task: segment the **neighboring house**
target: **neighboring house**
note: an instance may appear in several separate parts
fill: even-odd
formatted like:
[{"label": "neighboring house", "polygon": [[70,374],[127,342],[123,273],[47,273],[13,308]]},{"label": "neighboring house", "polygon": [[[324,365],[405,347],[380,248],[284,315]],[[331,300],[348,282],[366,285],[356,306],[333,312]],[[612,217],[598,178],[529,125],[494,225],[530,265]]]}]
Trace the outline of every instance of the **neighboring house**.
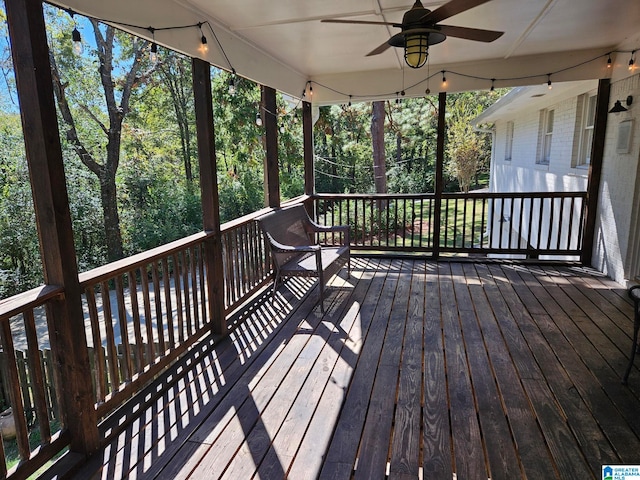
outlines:
[{"label": "neighboring house", "polygon": [[[493,138],[491,166],[490,190],[494,192],[547,192],[586,191],[588,179],[595,113],[597,81],[554,83],[551,91],[546,85],[515,88],[473,121],[478,128],[492,125]],[[640,120],[636,119],[640,106],[640,75],[635,75],[611,84],[609,110],[618,99],[628,111],[608,114],[593,256],[593,266],[622,284],[640,281]],[[546,229],[552,219],[544,218],[542,223]],[[627,107],[626,102],[629,95],[634,101]],[[522,238],[527,238],[527,232],[518,232]],[[511,228],[516,228],[516,222],[511,222]],[[502,222],[509,222],[511,218],[506,217]],[[566,214],[562,221],[569,221]]]}]

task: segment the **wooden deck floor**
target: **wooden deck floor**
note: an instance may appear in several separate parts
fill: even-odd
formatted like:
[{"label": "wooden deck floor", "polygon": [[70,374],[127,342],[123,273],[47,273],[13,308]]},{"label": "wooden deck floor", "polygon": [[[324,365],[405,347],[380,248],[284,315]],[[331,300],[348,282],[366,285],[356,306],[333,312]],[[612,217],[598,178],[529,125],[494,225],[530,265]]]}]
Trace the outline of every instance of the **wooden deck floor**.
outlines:
[{"label": "wooden deck floor", "polygon": [[[275,306],[263,296],[256,299],[251,309],[239,315],[234,333],[220,343],[207,339],[128,407],[106,422],[104,434],[110,442],[76,478],[303,479],[536,479],[600,479],[602,464],[640,464],[640,372],[634,368],[628,388],[620,384],[631,345],[632,307],[623,288],[606,278],[580,268],[365,259],[354,259],[352,278],[335,277],[322,315],[316,302],[317,288],[300,301],[309,283],[291,282],[281,288]],[[110,434],[112,426],[127,425],[123,433]]]}]

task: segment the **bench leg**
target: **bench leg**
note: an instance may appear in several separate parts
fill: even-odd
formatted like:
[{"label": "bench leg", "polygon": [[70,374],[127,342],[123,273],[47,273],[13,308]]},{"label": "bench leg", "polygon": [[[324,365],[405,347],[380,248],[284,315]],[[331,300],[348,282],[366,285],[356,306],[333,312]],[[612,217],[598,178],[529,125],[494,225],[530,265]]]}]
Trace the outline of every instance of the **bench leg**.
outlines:
[{"label": "bench leg", "polygon": [[635,311],[634,329],[632,347],[629,363],[625,372],[622,383],[627,386],[629,376],[634,363],[635,354],[637,350],[638,332],[640,328],[640,313],[638,305],[636,305]]},{"label": "bench leg", "polygon": [[280,279],[280,272],[276,272],[276,273],[272,290],[271,297],[271,303],[273,307],[274,303],[275,295],[278,283]]}]

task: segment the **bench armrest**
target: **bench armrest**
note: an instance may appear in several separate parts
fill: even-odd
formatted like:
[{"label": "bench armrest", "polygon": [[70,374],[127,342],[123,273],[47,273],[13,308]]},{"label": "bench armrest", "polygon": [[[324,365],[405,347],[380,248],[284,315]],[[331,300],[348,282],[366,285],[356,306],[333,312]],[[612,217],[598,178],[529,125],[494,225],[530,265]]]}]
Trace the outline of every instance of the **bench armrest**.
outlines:
[{"label": "bench armrest", "polygon": [[271,234],[265,233],[268,239],[272,249],[276,252],[283,253],[300,253],[315,252],[320,250],[320,245],[306,245],[296,246],[286,245],[279,242],[274,239]]},{"label": "bench armrest", "polygon": [[350,230],[349,226],[344,225],[326,226],[321,225],[309,219],[308,225],[310,228],[310,233],[323,233],[321,232],[329,233],[333,232],[338,233],[343,233],[345,236],[345,244],[348,245],[350,244]]}]

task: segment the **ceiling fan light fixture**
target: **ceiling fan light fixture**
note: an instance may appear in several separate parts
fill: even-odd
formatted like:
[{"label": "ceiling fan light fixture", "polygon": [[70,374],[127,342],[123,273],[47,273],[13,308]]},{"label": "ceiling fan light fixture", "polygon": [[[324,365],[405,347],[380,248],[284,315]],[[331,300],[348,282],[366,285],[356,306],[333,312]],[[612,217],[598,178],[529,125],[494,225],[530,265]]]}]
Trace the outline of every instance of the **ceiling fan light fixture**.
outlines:
[{"label": "ceiling fan light fixture", "polygon": [[408,66],[415,69],[422,67],[427,62],[429,43],[429,35],[420,33],[419,34],[409,35],[406,36],[404,54],[405,61]]}]

